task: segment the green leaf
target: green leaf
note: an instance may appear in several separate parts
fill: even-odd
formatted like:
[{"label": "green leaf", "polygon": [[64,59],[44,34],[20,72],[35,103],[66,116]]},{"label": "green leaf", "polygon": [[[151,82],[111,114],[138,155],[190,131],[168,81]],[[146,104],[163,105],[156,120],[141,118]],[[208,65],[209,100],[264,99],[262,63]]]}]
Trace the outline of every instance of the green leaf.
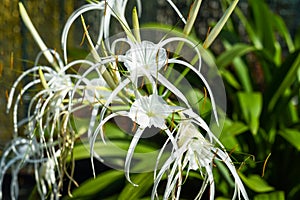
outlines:
[{"label": "green leaf", "polygon": [[300,49],[300,27],[298,27],[295,35],[294,38],[295,49]]},{"label": "green leaf", "polygon": [[231,198],[219,197],[217,197],[216,200],[231,200]]},{"label": "green leaf", "polygon": [[[225,59],[228,59],[228,61],[232,62],[234,67],[234,70],[239,81],[243,87],[243,88],[246,92],[250,92],[252,91],[252,87],[250,75],[248,68],[248,67],[244,62],[241,57],[242,56],[250,52],[255,50],[255,47],[247,45],[241,44],[237,44],[233,46],[228,42],[227,41],[223,41],[224,45],[226,49],[226,52],[221,55],[218,59],[220,59],[224,54]],[[222,60],[218,60],[221,64]]]},{"label": "green leaf", "polygon": [[224,125],[221,137],[235,136],[244,132],[248,130],[248,128],[244,123],[237,121],[231,121],[230,119],[226,119]]},{"label": "green leaf", "polygon": [[296,196],[296,194],[300,192],[300,183],[294,186],[293,187],[289,192],[287,196],[288,196],[289,199],[291,199]]},{"label": "green leaf", "polygon": [[246,185],[252,190],[259,193],[274,191],[274,187],[268,185],[268,183],[258,175],[249,175],[249,177],[244,176],[242,173],[238,173],[245,184]]},{"label": "green leaf", "polygon": [[139,29],[140,29],[139,26],[139,22],[138,15],[136,7],[134,7],[132,13],[132,17],[133,29],[133,33],[135,37],[138,42],[141,42],[141,39]]},{"label": "green leaf", "polygon": [[244,26],[248,36],[249,36],[249,38],[256,48],[257,49],[262,49],[263,47],[260,39],[254,29],[252,25],[251,23],[250,25],[250,20],[243,14],[242,10],[238,7],[236,7],[235,12],[235,13],[238,17],[242,25]]},{"label": "green leaf", "polygon": [[269,54],[274,55],[275,53],[275,38],[274,31],[272,25],[273,18],[272,14],[270,10],[264,1],[250,0],[249,0],[249,4],[253,15],[255,27],[255,31],[260,38],[263,44],[264,50],[268,52]]},{"label": "green leaf", "polygon": [[274,41],[275,52],[273,56],[273,62],[274,62],[276,66],[280,66],[282,62],[282,50],[279,42],[278,41]]},{"label": "green leaf", "polygon": [[280,16],[273,14],[273,24],[277,30],[278,30],[280,35],[284,38],[289,50],[289,52],[293,52],[295,49],[295,47],[292,40],[291,36],[287,27],[284,21]]},{"label": "green leaf", "polygon": [[[124,140],[111,140],[110,142],[105,144],[101,141],[95,143],[94,148],[95,152],[96,152],[101,156],[125,156],[127,152],[127,150],[130,144],[130,141]],[[89,144],[79,144],[74,147],[74,155],[75,159],[85,159],[90,157],[89,150]],[[137,145],[135,152],[140,153],[152,152],[156,150],[156,149],[149,145],[144,144],[139,143],[141,144]]]},{"label": "green leaf", "polygon": [[224,178],[231,187],[234,187],[234,182],[232,178],[232,174],[228,171],[227,166],[223,163],[225,162],[214,160],[216,161],[214,161],[220,174],[222,174],[222,178]]},{"label": "green leaf", "polygon": [[[94,152],[98,154],[104,161],[108,161],[109,164],[120,169],[124,169],[124,163],[130,143],[130,140],[111,140],[104,143],[101,141],[96,142],[94,146]],[[156,149],[153,144],[139,143],[136,147],[134,152],[133,159],[136,160],[135,165],[132,166],[132,170],[135,171],[147,170],[154,169],[156,163],[156,159],[159,153],[160,149]],[[82,144],[76,145],[73,151],[74,158],[75,160],[86,159],[90,158],[91,155],[89,150],[89,143],[85,143],[87,144]],[[161,160],[168,159],[169,153],[163,154]]]},{"label": "green leaf", "polygon": [[243,116],[249,127],[251,131],[254,135],[257,133],[259,126],[259,118],[261,113],[262,107],[262,97],[261,93],[255,92],[256,93],[251,93],[239,92],[237,96],[238,96],[239,101]]},{"label": "green leaf", "polygon": [[[80,187],[79,187],[72,192],[73,198],[77,199],[84,199],[90,197],[90,198],[94,195],[95,195],[107,187],[112,184],[116,181],[123,178],[124,174],[124,172],[115,170],[111,170],[100,174],[94,179],[89,179],[80,185]],[[73,199],[69,197],[68,197],[64,198],[67,199]]]},{"label": "green leaf", "polygon": [[216,59],[216,65],[221,68],[225,67],[231,63],[235,58],[240,57],[250,52],[255,50],[255,47],[251,46],[252,45],[242,44],[240,43],[230,47]]},{"label": "green leaf", "polygon": [[118,199],[120,200],[131,199],[129,200],[141,199],[141,198],[149,189],[153,184],[153,173],[143,173],[133,176],[132,179],[133,183],[137,184],[138,186],[136,187],[131,184],[132,183],[127,183],[127,184],[124,188],[120,194]]},{"label": "green leaf", "polygon": [[237,4],[238,2],[238,0],[234,0],[226,10],[220,20],[218,21],[216,25],[209,34],[205,41],[204,40],[203,46],[206,50],[209,47],[218,35],[227,21]]},{"label": "green leaf", "polygon": [[285,129],[281,131],[279,131],[279,134],[284,138],[291,144],[299,151],[300,151],[300,132],[299,130],[291,129]]},{"label": "green leaf", "polygon": [[226,51],[218,57],[216,61],[218,66],[222,69],[222,67],[225,67],[232,62],[234,67],[235,73],[236,73],[240,83],[245,91],[250,92],[252,91],[252,87],[250,74],[247,66],[240,57],[250,52],[255,50],[255,47],[249,45],[243,44],[237,44],[233,46],[232,46],[228,43],[230,42],[224,41],[224,45],[226,49]]},{"label": "green leaf", "polygon": [[255,200],[285,200],[285,196],[283,191],[274,191],[276,192],[272,192],[267,194],[260,194],[255,196],[254,199]]},{"label": "green leaf", "polygon": [[241,58],[235,58],[233,61],[234,67],[237,74],[238,78],[242,85],[244,90],[247,92],[252,92],[253,88],[252,89],[251,77],[247,66],[243,61]]},{"label": "green leaf", "polygon": [[198,0],[196,1],[192,4],[191,5],[189,13],[189,16],[183,30],[184,35],[189,35],[191,31],[194,26],[196,18],[197,18],[202,1],[203,0]]},{"label": "green leaf", "polygon": [[[273,77],[275,77],[270,86],[274,88],[270,88],[269,93],[271,92],[273,93],[268,95],[272,95],[271,99],[268,106],[268,111],[272,111],[278,100],[280,96],[282,96],[284,92],[287,88],[291,86],[291,85],[295,80],[297,76],[297,73],[300,68],[300,56],[299,51],[297,51],[289,56],[286,61],[282,64],[280,71]],[[280,76],[275,76],[278,75]]]},{"label": "green leaf", "polygon": [[226,119],[224,125],[223,129],[219,139],[221,139],[220,140],[226,148],[231,149],[236,148],[237,152],[238,151],[240,150],[239,146],[236,145],[239,144],[235,136],[244,132],[248,130],[249,129],[248,126],[247,126],[241,122],[235,122],[231,121],[228,119]]},{"label": "green leaf", "polygon": [[49,50],[49,49],[44,42],[37,31],[32,22],[22,2],[19,2],[19,7],[20,15],[25,25],[30,32],[35,41],[38,45],[45,57],[48,61],[55,69],[58,73],[60,70],[60,69],[56,61],[56,60]]},{"label": "green leaf", "polygon": [[229,70],[224,70],[220,69],[220,71],[219,69],[220,73],[224,80],[226,80],[230,86],[231,84],[231,86],[236,89],[240,89],[241,87],[239,83],[233,75],[233,74],[228,71]]}]

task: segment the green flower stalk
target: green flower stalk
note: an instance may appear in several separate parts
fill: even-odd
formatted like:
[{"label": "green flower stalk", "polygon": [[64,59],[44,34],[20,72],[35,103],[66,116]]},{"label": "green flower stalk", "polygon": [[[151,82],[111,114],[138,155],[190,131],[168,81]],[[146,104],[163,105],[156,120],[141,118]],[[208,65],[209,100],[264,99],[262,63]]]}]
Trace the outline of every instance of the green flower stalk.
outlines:
[{"label": "green flower stalk", "polygon": [[20,14],[24,22],[28,29],[31,33],[34,39],[40,48],[46,58],[53,67],[57,70],[59,70],[58,67],[58,65],[55,59],[51,53],[52,52],[49,52],[47,47],[39,35],[37,31],[31,21],[29,16],[28,15],[26,10],[21,2],[19,2],[19,6]]}]

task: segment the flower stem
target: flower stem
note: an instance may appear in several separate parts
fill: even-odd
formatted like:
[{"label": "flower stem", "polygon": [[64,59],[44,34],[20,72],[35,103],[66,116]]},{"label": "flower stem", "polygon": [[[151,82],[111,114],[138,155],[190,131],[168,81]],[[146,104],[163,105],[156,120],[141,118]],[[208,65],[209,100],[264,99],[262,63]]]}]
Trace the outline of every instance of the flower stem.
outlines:
[{"label": "flower stem", "polygon": [[24,23],[30,32],[36,42],[40,48],[46,58],[49,62],[55,69],[57,71],[59,71],[60,70],[58,65],[56,61],[45,44],[35,28],[29,16],[28,15],[26,10],[24,6],[20,1],[19,3],[19,8],[21,17]]},{"label": "flower stem", "polygon": [[231,14],[235,8],[239,0],[234,0],[227,9],[221,18],[216,25],[209,34],[203,44],[203,46],[206,50],[209,47],[216,38],[224,26]]},{"label": "flower stem", "polygon": [[136,7],[134,7],[132,13],[132,17],[133,27],[134,35],[138,43],[139,42],[140,44],[141,40],[139,29],[139,23],[137,11]]},{"label": "flower stem", "polygon": [[[184,36],[187,37],[190,33],[193,27],[197,16],[201,6],[202,0],[197,0],[190,6],[190,10],[188,16],[187,21],[184,27],[183,32]],[[189,68],[186,68],[182,74],[176,81],[176,82],[175,86],[181,81],[190,70]],[[185,42],[180,42],[177,47],[175,51],[175,56],[180,55],[180,53],[183,47],[184,43]],[[173,66],[172,64],[171,66],[169,66],[167,71],[166,73],[166,77],[169,77],[171,73]],[[166,98],[168,98],[171,93],[172,92],[168,92],[166,95]],[[162,85],[162,88],[159,90],[161,94],[163,90],[164,89]]]},{"label": "flower stem", "polygon": [[[96,61],[97,62],[101,62],[101,59],[97,52],[89,35],[85,21],[82,15],[81,14],[81,19],[85,34],[86,37],[88,41],[92,56],[93,56]],[[111,89],[115,89],[116,87],[116,83],[115,83],[113,78],[109,72],[107,70],[104,65],[101,65],[101,66],[100,70],[101,74],[108,85]]]}]

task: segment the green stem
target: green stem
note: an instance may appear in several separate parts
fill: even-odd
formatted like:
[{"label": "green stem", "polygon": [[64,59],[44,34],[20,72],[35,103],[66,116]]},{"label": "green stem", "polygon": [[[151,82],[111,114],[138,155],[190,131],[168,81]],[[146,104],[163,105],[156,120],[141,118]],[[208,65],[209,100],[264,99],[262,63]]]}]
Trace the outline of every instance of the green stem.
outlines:
[{"label": "green stem", "polygon": [[60,71],[59,65],[57,63],[55,59],[51,53],[50,52],[48,48],[45,44],[35,28],[24,6],[20,1],[19,3],[19,9],[21,17],[25,25],[28,29],[36,42],[40,48],[46,58],[50,64],[54,67],[56,71]]},{"label": "green stem", "polygon": [[216,25],[209,34],[203,44],[203,46],[206,50],[209,47],[216,38],[224,26],[231,14],[235,8],[239,0],[234,0],[227,9],[221,18]]},{"label": "green stem", "polygon": [[[196,2],[195,2],[191,5],[188,17],[187,22],[184,27],[183,32],[184,36],[187,37],[190,33],[193,27],[201,6],[202,0],[196,0]],[[175,51],[175,56],[179,55],[183,47],[184,43],[185,42],[180,42],[177,47]],[[177,84],[182,80],[189,71],[189,68],[186,68],[182,74],[176,81]],[[173,66],[174,65],[170,65],[169,67],[168,65],[168,69],[166,73],[166,77],[169,77],[171,73]],[[164,86],[160,86],[159,90],[160,95],[163,91],[164,89]],[[166,98],[168,98],[171,93],[172,92],[169,92],[166,94]]]},{"label": "green stem", "polygon": [[141,42],[141,38],[139,30],[140,29],[139,24],[138,16],[136,7],[134,7],[132,13],[132,17],[133,27],[134,35],[137,41],[137,42]]},{"label": "green stem", "polygon": [[[84,19],[82,15],[81,14],[81,19],[85,34],[86,37],[88,41],[92,56],[93,56],[96,61],[97,62],[101,62],[101,59],[97,52],[89,35]],[[108,85],[111,89],[117,88],[116,87],[116,83],[115,83],[113,78],[109,72],[107,70],[103,64],[102,66],[101,64],[100,69],[101,74]]]}]

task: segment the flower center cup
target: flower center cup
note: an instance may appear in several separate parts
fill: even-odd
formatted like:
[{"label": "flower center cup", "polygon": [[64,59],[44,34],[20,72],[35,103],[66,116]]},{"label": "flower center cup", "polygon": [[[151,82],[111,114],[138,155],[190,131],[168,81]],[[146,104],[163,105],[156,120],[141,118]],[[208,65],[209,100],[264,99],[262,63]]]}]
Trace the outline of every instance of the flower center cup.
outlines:
[{"label": "flower center cup", "polygon": [[124,63],[126,67],[130,72],[134,71],[139,75],[143,75],[145,70],[151,73],[155,73],[161,69],[167,62],[167,54],[165,49],[161,48],[153,43],[149,41],[142,41],[141,43],[137,44],[134,45],[131,49],[127,51],[125,57],[127,58],[125,62]]},{"label": "flower center cup", "polygon": [[159,128],[163,126],[165,122],[165,120],[172,111],[169,105],[159,96],[155,94],[152,95],[144,97],[142,97],[134,102],[131,107],[128,116],[134,121],[141,126],[140,127],[140,128],[144,128],[153,126]]}]

